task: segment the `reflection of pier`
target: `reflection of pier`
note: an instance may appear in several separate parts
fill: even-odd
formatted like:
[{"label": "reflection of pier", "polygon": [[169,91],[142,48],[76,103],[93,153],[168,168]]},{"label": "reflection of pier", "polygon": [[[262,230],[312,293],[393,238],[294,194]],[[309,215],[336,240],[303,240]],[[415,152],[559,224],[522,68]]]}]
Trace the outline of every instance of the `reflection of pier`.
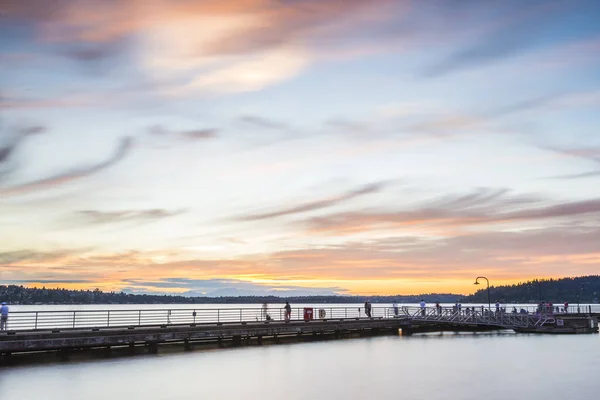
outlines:
[{"label": "reflection of pier", "polygon": [[0,332],[0,353],[6,355],[16,353],[45,352],[58,352],[64,355],[78,350],[99,348],[103,349],[120,348],[133,352],[141,348],[156,353],[159,344],[183,344],[185,349],[189,349],[195,344],[212,344],[220,347],[247,344],[261,344],[265,341],[277,343],[291,341],[351,337],[387,333],[398,334],[399,330],[404,334],[433,331],[451,330],[458,331],[480,331],[494,329],[510,329],[520,332],[561,333],[581,333],[598,332],[597,316],[600,310],[589,308],[587,314],[509,313],[479,308],[436,308],[402,307],[396,311],[392,308],[373,307],[371,319],[364,316],[364,310],[357,307],[332,307],[314,309],[292,309],[291,321],[285,321],[283,310],[273,309],[269,311],[270,320],[265,320],[262,308],[118,310],[12,312],[9,318],[9,330]]}]

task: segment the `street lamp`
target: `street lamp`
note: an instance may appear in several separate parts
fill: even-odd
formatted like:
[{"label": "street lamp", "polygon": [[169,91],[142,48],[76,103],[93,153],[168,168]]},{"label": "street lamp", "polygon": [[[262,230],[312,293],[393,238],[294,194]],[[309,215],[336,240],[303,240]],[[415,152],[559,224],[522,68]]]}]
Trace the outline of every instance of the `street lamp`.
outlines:
[{"label": "street lamp", "polygon": [[577,296],[577,312],[579,315],[580,311],[580,292],[583,290],[585,290],[584,283],[580,283],[579,287],[578,285]]},{"label": "street lamp", "polygon": [[536,283],[538,288],[538,293],[539,301],[541,304],[542,300],[541,287],[540,281],[536,279],[535,282]]},{"label": "street lamp", "polygon": [[491,313],[491,304],[489,286],[489,279],[483,276],[478,276],[480,277],[477,277],[475,282],[474,283],[475,285],[479,285],[479,279],[485,279],[487,284],[487,289],[488,305],[488,309]]}]

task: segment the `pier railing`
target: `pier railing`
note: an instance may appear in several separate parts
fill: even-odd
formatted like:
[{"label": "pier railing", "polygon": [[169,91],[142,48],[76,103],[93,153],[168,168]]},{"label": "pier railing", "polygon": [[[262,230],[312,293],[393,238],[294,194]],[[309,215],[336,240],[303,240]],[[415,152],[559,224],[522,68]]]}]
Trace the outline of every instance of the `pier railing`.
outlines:
[{"label": "pier railing", "polygon": [[[286,310],[279,307],[255,308],[212,308],[184,309],[178,308],[115,310],[29,311],[17,311],[11,312],[8,319],[7,330],[13,331],[91,328],[140,327],[147,326],[187,324],[221,324],[250,323],[272,321],[286,321]],[[525,327],[551,322],[556,315],[566,314],[564,307],[555,308],[532,306],[512,306],[489,309],[483,306],[471,307],[427,307],[423,310],[419,307],[400,306],[396,308],[390,307],[371,307],[371,318],[405,318],[424,321],[501,326],[506,328]],[[365,312],[364,307],[333,307],[313,306],[311,320],[369,318]],[[292,308],[289,321],[298,321],[305,320],[304,308]],[[579,313],[600,313],[600,306],[580,305]],[[567,312],[578,313],[577,305],[568,307]]]},{"label": "pier railing", "polygon": [[[570,310],[559,309],[548,307],[530,307],[517,309],[516,307],[512,307],[509,311],[502,307],[495,308],[475,307],[405,307],[401,308],[400,315],[415,321],[434,322],[461,325],[480,325],[499,327],[510,329],[519,328],[532,328],[554,323],[555,319],[570,312]],[[587,312],[591,313],[594,312],[592,306],[585,306]]]},{"label": "pier railing", "polygon": [[[8,321],[8,330],[41,330],[91,328],[133,327],[164,325],[191,324],[221,324],[262,322],[271,321],[286,321],[286,311],[282,308],[259,308],[179,309],[95,310],[51,311],[18,311],[10,313]],[[313,307],[311,319],[345,319],[368,318],[363,307]],[[373,307],[371,311],[371,318],[388,318],[393,316],[393,309],[386,307]],[[295,321],[305,320],[304,308],[292,308],[289,319]]]}]

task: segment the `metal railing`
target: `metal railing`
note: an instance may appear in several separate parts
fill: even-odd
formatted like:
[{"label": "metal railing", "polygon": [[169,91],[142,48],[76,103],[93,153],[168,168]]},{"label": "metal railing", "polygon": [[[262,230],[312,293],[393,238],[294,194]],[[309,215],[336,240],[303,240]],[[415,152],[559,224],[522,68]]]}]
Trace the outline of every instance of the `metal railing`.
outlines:
[{"label": "metal railing", "polygon": [[[73,329],[94,328],[134,327],[187,324],[218,324],[247,323],[273,321],[286,321],[286,310],[282,308],[261,308],[187,309],[156,309],[134,310],[85,310],[63,311],[21,311],[11,312],[8,319],[7,331]],[[363,307],[313,307],[311,319],[345,319],[368,318]],[[371,311],[371,318],[388,318],[392,316],[391,308],[383,307],[373,307]],[[293,308],[289,317],[290,321],[296,321],[305,320],[305,308]]]},{"label": "metal railing", "polygon": [[555,322],[555,314],[548,312],[544,313],[540,312],[533,313],[525,312],[507,312],[502,308],[489,310],[483,307],[428,307],[424,308],[416,307],[402,307],[402,314],[411,319],[416,321],[452,323],[458,325],[481,325],[498,327],[502,327],[507,329],[536,327]]},{"label": "metal railing", "polygon": [[[6,330],[11,331],[44,330],[96,328],[137,327],[186,324],[220,324],[249,323],[286,320],[285,308],[275,307],[255,307],[251,308],[146,309],[120,310],[29,311],[15,311],[10,313]],[[402,306],[395,309],[391,307],[371,307],[371,318],[410,318],[415,320],[501,326],[506,327],[526,327],[553,321],[555,315],[565,313],[564,307],[542,308],[535,306],[511,306],[488,310],[485,306],[441,307],[427,307],[423,310],[419,307]],[[316,307],[292,308],[290,316],[291,321],[305,320],[304,310],[308,308],[312,309],[312,319],[345,319],[368,318],[363,307]],[[580,313],[600,313],[600,306],[581,305],[579,309]],[[577,305],[568,307],[568,313],[577,313]]]}]

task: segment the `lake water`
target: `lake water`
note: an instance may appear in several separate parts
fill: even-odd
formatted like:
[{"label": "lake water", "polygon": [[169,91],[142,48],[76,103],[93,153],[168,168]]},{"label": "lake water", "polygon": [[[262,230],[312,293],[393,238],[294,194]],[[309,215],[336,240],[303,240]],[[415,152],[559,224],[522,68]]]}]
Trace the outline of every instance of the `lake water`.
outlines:
[{"label": "lake water", "polygon": [[455,399],[556,399],[597,398],[599,393],[600,335],[579,335],[573,336],[516,334],[508,331],[497,333],[440,333],[409,336],[390,336],[215,350],[198,350],[189,352],[149,354],[96,360],[0,368],[0,400],[42,399],[47,400],[82,399],[195,399]]},{"label": "lake water", "polygon": [[600,337],[596,335],[562,336],[542,336],[507,333],[449,334],[423,334],[410,337],[395,336],[204,351],[138,356],[72,363],[0,368],[0,400],[43,399],[48,400],[83,399],[95,400],[120,399],[417,399],[439,400],[458,399],[558,399],[597,398],[600,388],[598,369],[600,362]]}]

